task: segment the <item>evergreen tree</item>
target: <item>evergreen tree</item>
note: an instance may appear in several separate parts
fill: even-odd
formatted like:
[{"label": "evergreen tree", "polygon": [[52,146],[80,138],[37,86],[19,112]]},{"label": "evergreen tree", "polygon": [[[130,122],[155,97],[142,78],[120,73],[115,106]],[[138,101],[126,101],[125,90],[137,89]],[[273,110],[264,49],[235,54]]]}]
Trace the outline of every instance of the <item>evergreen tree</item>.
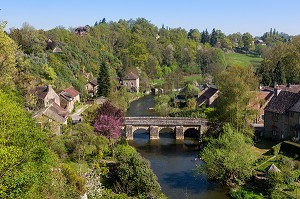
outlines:
[{"label": "evergreen tree", "polygon": [[95,26],[99,25],[98,24],[97,20],[94,25]]},{"label": "evergreen tree", "polygon": [[215,28],[213,28],[211,36],[210,41],[211,46],[215,46],[217,43],[217,31],[216,33]]},{"label": "evergreen tree", "polygon": [[273,32],[271,27],[270,32],[270,36],[272,36]]},{"label": "evergreen tree", "polygon": [[274,81],[278,83],[279,84],[285,84],[285,76],[283,67],[280,61],[278,61],[274,70]]},{"label": "evergreen tree", "polygon": [[107,65],[108,64],[104,61],[103,61],[100,67],[100,69],[97,81],[98,83],[98,93],[97,91],[98,96],[105,96],[105,97],[109,96],[110,92],[110,80]]},{"label": "evergreen tree", "polygon": [[207,29],[204,31],[203,31],[201,39],[201,43],[206,44],[204,43],[209,43],[210,41],[210,37],[208,32]]}]

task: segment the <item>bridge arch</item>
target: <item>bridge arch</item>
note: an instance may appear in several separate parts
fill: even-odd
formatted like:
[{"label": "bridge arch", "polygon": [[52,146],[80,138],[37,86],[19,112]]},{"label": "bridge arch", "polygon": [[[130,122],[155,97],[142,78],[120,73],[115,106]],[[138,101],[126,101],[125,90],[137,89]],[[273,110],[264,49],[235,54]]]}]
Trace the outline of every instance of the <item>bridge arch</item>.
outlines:
[{"label": "bridge arch", "polygon": [[189,128],[186,128],[184,132],[184,138],[194,138],[199,139],[201,134],[200,133],[200,129],[198,128],[193,127]]},{"label": "bridge arch", "polygon": [[170,135],[171,135],[175,137],[176,137],[175,131],[175,127],[159,127],[158,133],[159,131],[159,137],[170,137]]}]

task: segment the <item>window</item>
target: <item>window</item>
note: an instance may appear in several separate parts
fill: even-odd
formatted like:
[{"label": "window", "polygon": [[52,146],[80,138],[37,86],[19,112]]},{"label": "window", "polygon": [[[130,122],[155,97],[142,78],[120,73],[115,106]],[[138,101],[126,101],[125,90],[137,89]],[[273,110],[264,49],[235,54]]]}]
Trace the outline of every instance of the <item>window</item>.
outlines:
[{"label": "window", "polygon": [[264,120],[264,115],[261,115],[261,120]]}]

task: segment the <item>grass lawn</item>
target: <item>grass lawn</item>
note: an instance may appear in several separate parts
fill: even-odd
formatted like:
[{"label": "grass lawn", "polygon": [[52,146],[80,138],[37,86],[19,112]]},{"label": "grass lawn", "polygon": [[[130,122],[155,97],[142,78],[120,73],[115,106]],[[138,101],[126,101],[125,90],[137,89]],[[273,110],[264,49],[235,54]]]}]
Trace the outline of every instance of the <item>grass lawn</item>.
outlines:
[{"label": "grass lawn", "polygon": [[263,59],[262,58],[257,56],[244,54],[234,53],[226,53],[225,56],[227,63],[227,65],[237,65],[244,66],[253,65],[255,67],[259,65]]},{"label": "grass lawn", "polygon": [[200,84],[201,82],[202,84],[203,78],[199,73],[198,75],[196,74],[194,75],[184,76],[183,79],[184,82],[192,82],[196,81]]},{"label": "grass lawn", "polygon": [[278,143],[267,140],[259,140],[261,141],[257,141],[254,145],[253,147],[252,145],[252,150],[256,157],[259,158],[268,156],[272,155],[269,152],[272,147]]}]

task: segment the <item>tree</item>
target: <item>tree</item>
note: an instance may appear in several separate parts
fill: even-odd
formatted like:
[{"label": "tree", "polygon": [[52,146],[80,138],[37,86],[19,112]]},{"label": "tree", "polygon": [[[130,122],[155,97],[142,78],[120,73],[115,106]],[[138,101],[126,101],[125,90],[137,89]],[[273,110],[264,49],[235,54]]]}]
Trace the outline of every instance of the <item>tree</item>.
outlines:
[{"label": "tree", "polygon": [[209,43],[210,41],[210,37],[208,32],[207,29],[205,31],[203,30],[201,38],[201,43],[206,44],[204,43]]},{"label": "tree", "polygon": [[219,90],[220,90],[220,95],[218,101],[217,107],[218,117],[219,121],[223,122],[227,122],[237,129],[242,132],[247,130],[248,124],[255,116],[255,110],[249,106],[250,101],[253,97],[253,91],[257,90],[258,80],[256,76],[252,67],[247,67],[231,66],[226,69],[219,74],[216,78],[216,82]]},{"label": "tree", "polygon": [[274,72],[274,81],[279,84],[285,84],[286,82],[285,83],[284,71],[283,67],[280,61],[278,61],[278,63],[276,65]]},{"label": "tree", "polygon": [[[69,197],[74,198],[78,198],[80,194],[76,194],[74,187],[69,185],[61,172],[58,172],[59,163],[56,156],[45,143],[48,142],[46,135],[41,129],[36,127],[34,122],[30,115],[23,109],[23,107],[12,99],[18,97],[15,96],[4,94],[2,90],[0,89],[0,145],[0,198],[64,198]],[[68,193],[66,195],[66,189]]]},{"label": "tree", "polygon": [[108,97],[110,93],[110,80],[107,66],[107,62],[103,61],[100,66],[100,69],[99,74],[97,79],[98,85],[98,90],[97,92],[98,96],[103,96]]},{"label": "tree", "polygon": [[188,38],[193,40],[198,43],[200,42],[201,34],[198,29],[190,29],[190,31],[188,33]]},{"label": "tree", "polygon": [[202,165],[198,166],[197,171],[200,173],[206,173],[210,179],[218,180],[218,181],[226,183],[227,185],[231,185],[234,183],[245,182],[252,174],[252,166],[254,162],[255,158],[251,151],[252,141],[250,138],[235,130],[235,128],[228,124],[225,124],[218,138],[210,138],[208,144],[200,154],[200,157],[206,162]]},{"label": "tree", "polygon": [[213,46],[214,47],[217,43],[218,40],[217,35],[217,31],[216,33],[215,28],[213,28],[210,39],[210,43],[212,47]]},{"label": "tree", "polygon": [[14,85],[14,81],[15,75],[17,71],[16,67],[17,63],[16,56],[18,49],[17,44],[10,38],[7,35],[1,27],[0,29],[0,79],[0,87],[2,88],[7,87],[11,87]]},{"label": "tree", "polygon": [[251,34],[247,32],[248,33],[244,33],[242,37],[243,45],[243,49],[247,51],[247,52],[251,49],[253,45],[253,41],[254,41],[252,36]]},{"label": "tree", "polygon": [[116,157],[120,164],[116,164],[116,167],[113,173],[115,176],[116,181],[114,184],[114,189],[118,192],[124,192],[131,196],[145,196],[141,198],[165,198],[161,194],[161,188],[158,182],[157,183],[157,178],[150,168],[149,161],[141,157],[136,151],[133,147],[126,145],[119,145],[115,151]]},{"label": "tree", "polygon": [[108,101],[107,101],[97,110],[96,111],[95,118],[93,124],[96,133],[104,136],[110,139],[117,139],[120,137],[121,133],[121,126],[123,122],[123,117],[124,115],[122,111],[114,106]]}]

